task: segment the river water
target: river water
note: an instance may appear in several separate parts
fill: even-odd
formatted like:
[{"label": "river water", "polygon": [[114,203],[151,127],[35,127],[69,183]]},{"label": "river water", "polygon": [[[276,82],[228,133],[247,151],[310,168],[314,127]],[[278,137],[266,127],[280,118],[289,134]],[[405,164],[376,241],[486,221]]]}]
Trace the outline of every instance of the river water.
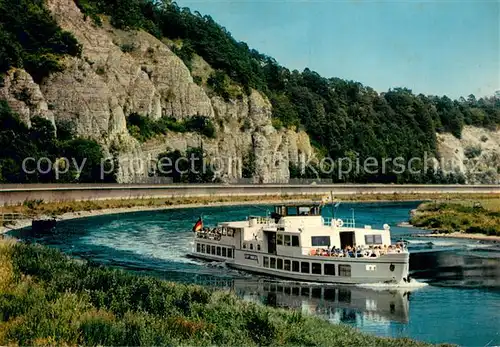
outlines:
[{"label": "river water", "polygon": [[[348,324],[366,332],[381,336],[408,337],[434,343],[445,342],[468,346],[500,346],[500,245],[482,243],[478,241],[422,238],[414,235],[426,232],[415,229],[399,228],[397,224],[408,219],[409,213],[418,203],[406,202],[402,203],[342,203],[336,212],[337,217],[351,217],[354,211],[356,223],[381,227],[385,222],[391,226],[393,240],[404,238],[409,241],[411,274],[418,282],[408,288],[387,288],[382,285],[351,286],[318,285],[274,280],[229,269],[224,266],[189,259],[184,256],[192,246],[192,234],[189,230],[201,214],[206,225],[214,225],[219,222],[245,219],[247,215],[265,214],[272,206],[243,206],[194,208],[109,215],[60,222],[51,234],[35,235],[28,229],[10,232],[14,236],[58,248],[71,255],[109,265],[156,276],[173,281],[195,283],[232,290],[245,299],[272,306],[294,308],[319,316],[332,322]],[[331,215],[331,209],[324,209],[323,215]]]}]

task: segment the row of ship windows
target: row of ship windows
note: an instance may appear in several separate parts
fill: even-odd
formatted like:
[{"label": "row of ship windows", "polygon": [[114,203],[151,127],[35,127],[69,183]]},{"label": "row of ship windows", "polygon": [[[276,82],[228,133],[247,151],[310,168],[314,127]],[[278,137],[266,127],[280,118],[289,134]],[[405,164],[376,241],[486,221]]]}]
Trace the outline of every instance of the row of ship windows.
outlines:
[{"label": "row of ship windows", "polygon": [[234,253],[232,248],[221,247],[221,246],[208,245],[197,243],[196,246],[196,250],[198,253],[202,253],[220,256],[230,258],[234,258]]},{"label": "row of ship windows", "polygon": [[[332,264],[324,263],[324,264],[312,262],[312,263],[305,261],[300,262],[287,259],[276,258],[272,257],[263,257],[263,265],[265,268],[269,268],[287,271],[304,273],[309,274],[336,276],[336,264]],[[351,265],[345,264],[338,264],[338,276],[351,277]]]},{"label": "row of ship windows", "polygon": [[340,302],[349,303],[351,302],[351,290],[342,288],[337,289],[333,288],[309,287],[295,287],[283,286],[275,284],[264,284],[263,288],[265,292],[278,293],[283,293],[287,295],[303,296],[322,299],[332,302],[336,301]]},{"label": "row of ship windows", "polygon": [[286,235],[278,233],[277,235],[277,239],[276,241],[277,245],[282,245],[286,246],[299,247],[299,237],[296,235]]},{"label": "row of ship windows", "polygon": [[[250,250],[254,250],[254,245],[253,243],[249,243],[248,246]],[[261,246],[262,245],[258,244],[257,243],[256,248],[259,252],[261,250]],[[243,243],[243,249],[247,249],[247,243]]]}]

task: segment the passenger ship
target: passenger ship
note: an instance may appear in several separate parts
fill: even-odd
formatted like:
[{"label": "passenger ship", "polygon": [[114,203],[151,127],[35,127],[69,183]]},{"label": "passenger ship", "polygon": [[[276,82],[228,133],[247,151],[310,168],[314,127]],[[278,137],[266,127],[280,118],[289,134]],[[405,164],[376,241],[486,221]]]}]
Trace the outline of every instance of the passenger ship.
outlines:
[{"label": "passenger ship", "polygon": [[299,205],[295,204],[282,204],[274,207],[274,211],[270,216],[262,217],[250,216],[245,221],[223,222],[213,229],[203,228],[201,218],[193,228],[195,232],[194,249],[188,256],[211,261],[222,261],[232,268],[269,276],[303,281],[352,284],[363,283],[399,283],[409,281],[409,252],[403,243],[391,244],[390,227],[386,224],[382,230],[373,229],[368,225],[357,227],[354,220],[347,220],[326,218],[321,215],[322,203],[312,203]]}]

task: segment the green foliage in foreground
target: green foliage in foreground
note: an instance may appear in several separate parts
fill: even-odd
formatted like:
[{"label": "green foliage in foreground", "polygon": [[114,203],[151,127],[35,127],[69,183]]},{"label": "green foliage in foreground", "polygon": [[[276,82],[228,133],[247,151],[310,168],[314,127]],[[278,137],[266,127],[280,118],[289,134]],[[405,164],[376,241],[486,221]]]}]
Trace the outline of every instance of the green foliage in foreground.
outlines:
[{"label": "green foliage in foreground", "polygon": [[495,211],[483,208],[480,204],[469,206],[459,203],[423,203],[418,209],[416,214],[411,218],[410,223],[415,226],[434,230],[445,233],[457,232],[476,233],[500,236],[500,211]]},{"label": "green foliage in foreground", "polygon": [[[40,246],[18,244],[4,248],[0,243],[0,269],[5,274],[0,282],[0,344],[39,345],[67,344],[72,345],[179,345],[199,346],[220,345],[242,346],[263,345],[352,346],[425,346],[426,344],[406,339],[389,339],[366,335],[346,326],[331,324],[318,318],[308,317],[296,311],[286,311],[260,306],[244,301],[229,293],[211,291],[205,288],[171,283],[157,279],[76,262],[57,251]],[[11,258],[12,271],[6,263],[5,258]]]},{"label": "green foliage in foreground", "polygon": [[162,117],[157,120],[153,120],[148,117],[142,116],[136,113],[134,113],[127,117],[127,127],[131,135],[141,142],[144,142],[152,138],[157,135],[164,134],[168,131],[181,132],[196,132],[209,138],[214,138],[216,135],[216,130],[212,121],[208,117],[198,115],[179,121],[172,117]]}]

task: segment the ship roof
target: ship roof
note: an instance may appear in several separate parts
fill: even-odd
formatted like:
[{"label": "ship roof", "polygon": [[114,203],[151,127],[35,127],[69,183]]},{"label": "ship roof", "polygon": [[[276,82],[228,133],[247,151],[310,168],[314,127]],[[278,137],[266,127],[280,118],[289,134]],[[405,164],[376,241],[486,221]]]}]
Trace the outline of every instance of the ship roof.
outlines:
[{"label": "ship roof", "polygon": [[311,206],[311,207],[322,206],[322,202],[320,201],[305,201],[303,202],[289,202],[275,203],[274,206],[296,207],[300,207]]}]

